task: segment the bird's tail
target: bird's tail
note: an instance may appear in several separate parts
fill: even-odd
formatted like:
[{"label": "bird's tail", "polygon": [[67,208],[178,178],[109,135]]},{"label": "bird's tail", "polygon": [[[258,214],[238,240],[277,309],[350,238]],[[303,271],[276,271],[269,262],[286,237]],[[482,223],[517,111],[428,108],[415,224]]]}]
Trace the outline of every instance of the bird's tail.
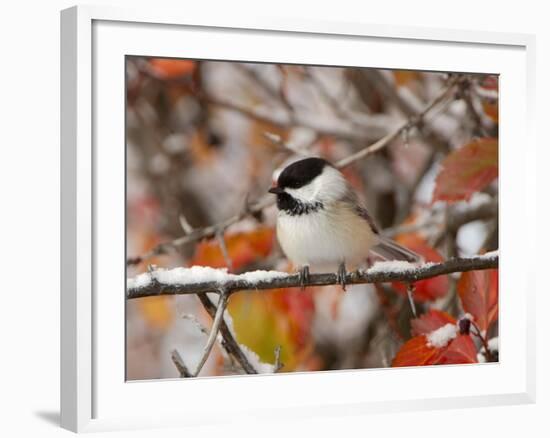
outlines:
[{"label": "bird's tail", "polygon": [[398,244],[391,239],[382,237],[379,243],[371,249],[372,253],[377,256],[384,260],[399,260],[411,262],[413,263],[422,261],[422,257],[418,254]]}]

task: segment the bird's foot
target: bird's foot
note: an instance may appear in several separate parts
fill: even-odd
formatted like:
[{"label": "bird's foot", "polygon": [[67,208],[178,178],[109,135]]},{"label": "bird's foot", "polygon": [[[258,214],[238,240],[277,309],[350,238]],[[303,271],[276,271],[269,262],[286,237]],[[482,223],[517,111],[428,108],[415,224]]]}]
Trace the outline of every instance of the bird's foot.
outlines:
[{"label": "bird's foot", "polygon": [[346,292],[346,275],[347,275],[346,271],[345,262],[341,262],[339,265],[337,273],[337,283],[341,285],[344,292],[345,290]]},{"label": "bird's foot", "polygon": [[310,278],[309,266],[307,265],[303,265],[299,273],[300,285],[301,289],[304,290],[306,286],[309,282]]}]

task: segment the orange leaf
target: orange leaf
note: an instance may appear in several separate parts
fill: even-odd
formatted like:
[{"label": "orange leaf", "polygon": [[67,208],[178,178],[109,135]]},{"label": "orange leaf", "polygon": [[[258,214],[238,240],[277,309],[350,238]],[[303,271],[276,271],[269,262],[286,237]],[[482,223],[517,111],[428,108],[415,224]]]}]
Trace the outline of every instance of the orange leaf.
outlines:
[{"label": "orange leaf", "polygon": [[[414,299],[418,302],[423,302],[437,299],[445,295],[448,290],[448,277],[444,275],[420,281],[414,283]],[[396,241],[407,248],[421,255],[428,262],[441,262],[444,260],[440,253],[432,247],[420,236],[416,234],[397,235]],[[402,283],[397,282],[393,284],[395,289],[403,295],[406,295],[406,286]]]},{"label": "orange leaf", "polygon": [[430,309],[429,311],[417,318],[411,321],[412,334],[416,336],[416,335],[420,335],[427,334],[449,323],[456,324],[456,319],[447,313],[436,309]]},{"label": "orange leaf", "polygon": [[189,60],[158,58],[153,58],[148,61],[152,73],[160,79],[173,79],[193,73],[196,67],[196,62]]},{"label": "orange leaf", "polygon": [[499,121],[499,109],[498,104],[497,102],[489,101],[483,101],[482,105],[484,111],[486,115],[496,123],[500,122]]},{"label": "orange leaf", "polygon": [[463,306],[464,310],[472,315],[480,330],[485,331],[498,319],[498,270],[485,270],[483,271],[476,271],[464,272],[461,276],[457,284],[457,290]]},{"label": "orange leaf", "polygon": [[[267,256],[271,251],[273,247],[274,237],[274,229],[266,227],[262,227],[252,231],[235,233],[225,236],[225,242],[229,256],[231,260],[233,269],[237,270]],[[196,251],[191,263],[193,265],[209,266],[215,268],[228,267],[219,244],[215,239],[208,241],[204,241],[197,245]]]},{"label": "orange leaf", "polygon": [[402,86],[407,85],[411,82],[420,78],[420,76],[418,72],[411,70],[395,70],[391,73],[393,73],[394,79],[397,86]]},{"label": "orange leaf", "polygon": [[396,355],[392,362],[392,367],[394,367],[428,365],[432,363],[434,359],[438,354],[438,349],[427,345],[426,337],[421,335],[412,338],[403,345]]},{"label": "orange leaf", "polygon": [[452,202],[462,200],[468,200],[474,192],[484,189],[489,184],[498,176],[498,140],[494,138],[483,138],[472,142],[450,153],[442,162],[442,168],[436,179],[436,184],[433,197],[433,202],[440,200]]}]

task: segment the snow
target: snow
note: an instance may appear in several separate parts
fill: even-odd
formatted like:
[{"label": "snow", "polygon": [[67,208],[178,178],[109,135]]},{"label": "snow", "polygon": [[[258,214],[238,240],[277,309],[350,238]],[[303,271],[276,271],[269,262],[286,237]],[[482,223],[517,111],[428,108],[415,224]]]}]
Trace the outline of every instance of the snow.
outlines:
[{"label": "snow", "polygon": [[461,226],[457,233],[457,244],[460,249],[460,254],[466,256],[471,256],[477,254],[481,249],[489,229],[489,228],[485,221],[478,220],[467,223]]},{"label": "snow", "polygon": [[[257,354],[246,346],[240,343],[239,344],[240,348],[249,362],[256,371],[261,374],[267,374],[275,372],[275,366],[273,365],[262,362]],[[224,312],[224,320],[229,329],[236,339],[233,321],[231,316],[229,312]]]},{"label": "snow", "polygon": [[189,268],[185,268],[181,267],[167,270],[155,270],[152,274],[156,280],[162,283],[173,285],[182,285],[195,283],[218,282],[224,282],[231,278],[231,274],[227,274],[227,269],[215,269],[210,267],[196,266]]},{"label": "snow", "polygon": [[449,323],[433,331],[426,336],[428,345],[437,348],[441,348],[447,345],[450,341],[456,337],[458,332],[458,328],[455,324]]},{"label": "snow", "polygon": [[494,337],[488,341],[488,347],[490,351],[499,351],[499,339],[498,337]]},{"label": "snow", "polygon": [[130,289],[137,289],[142,288],[148,286],[151,281],[151,277],[150,277],[149,273],[142,273],[133,278],[128,278],[127,281],[127,288]]},{"label": "snow", "polygon": [[[368,274],[383,273],[400,273],[412,271],[418,269],[418,264],[413,263],[405,261],[392,260],[394,261],[378,261],[371,267],[367,271]],[[426,267],[430,266],[430,263],[422,265]]]},{"label": "snow", "polygon": [[257,271],[252,271],[244,273],[233,277],[238,277],[239,279],[244,280],[250,283],[255,283],[266,282],[270,281],[274,279],[283,278],[288,276],[288,274],[284,272],[256,270]]},{"label": "snow", "polygon": [[246,346],[242,344],[239,344],[240,349],[241,349],[248,360],[254,369],[260,374],[274,373],[275,369],[274,365],[262,362],[257,354]]},{"label": "snow", "polygon": [[288,273],[275,271],[266,271],[260,270],[247,272],[239,275],[228,273],[227,269],[217,269],[209,267],[199,266],[193,266],[189,268],[180,267],[172,269],[157,269],[151,272],[143,273],[127,280],[127,289],[137,289],[145,287],[149,285],[153,279],[163,284],[176,285],[181,285],[203,283],[216,283],[223,284],[229,281],[244,281],[253,286],[261,282],[270,281],[277,278],[283,278],[289,275]]}]

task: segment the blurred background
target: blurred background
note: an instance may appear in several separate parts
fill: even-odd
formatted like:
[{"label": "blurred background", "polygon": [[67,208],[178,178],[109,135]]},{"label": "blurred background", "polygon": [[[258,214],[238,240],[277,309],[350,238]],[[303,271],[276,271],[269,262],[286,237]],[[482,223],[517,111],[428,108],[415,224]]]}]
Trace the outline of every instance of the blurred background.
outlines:
[{"label": "blurred background", "polygon": [[[132,277],[154,265],[165,268],[198,265],[225,268],[235,273],[259,269],[293,270],[277,245],[274,229],[277,209],[272,205],[255,214],[247,214],[247,206],[263,200],[277,170],[300,157],[314,155],[335,162],[375,142],[409,120],[410,128],[378,153],[344,168],[344,173],[361,197],[383,232],[434,262],[454,256],[477,254],[498,248],[498,158],[487,158],[487,152],[498,148],[498,77],[491,75],[462,75],[447,97],[420,121],[414,117],[434,101],[456,76],[442,73],[389,70],[126,57],[127,108],[127,277]],[[344,292],[338,287],[275,290],[263,293],[244,291],[230,296],[228,318],[237,340],[259,363],[273,364],[278,349],[283,372],[388,367],[403,342],[411,338],[411,311],[403,284],[355,285]],[[141,298],[127,301],[127,379],[148,379],[180,376],[169,354],[176,348],[191,369],[198,362],[212,320],[195,296]],[[416,283],[415,302],[420,312],[438,308],[457,318],[463,314],[458,277],[450,274]],[[244,373],[217,344],[200,376]],[[175,245],[165,244],[199,229],[225,221],[237,214],[241,218],[216,235]],[[495,337],[498,333],[497,324],[485,327]]]}]

